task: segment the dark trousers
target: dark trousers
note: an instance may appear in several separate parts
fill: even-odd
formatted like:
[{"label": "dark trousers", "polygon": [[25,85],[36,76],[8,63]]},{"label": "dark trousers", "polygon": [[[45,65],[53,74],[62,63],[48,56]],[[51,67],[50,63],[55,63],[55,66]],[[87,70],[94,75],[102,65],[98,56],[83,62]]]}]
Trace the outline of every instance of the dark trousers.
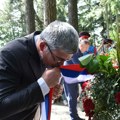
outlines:
[{"label": "dark trousers", "polygon": [[79,118],[77,110],[77,99],[79,95],[79,85],[78,87],[79,83],[75,83],[69,84],[65,82],[64,83],[64,88],[65,92],[68,102],[69,109],[71,120],[79,120]]}]

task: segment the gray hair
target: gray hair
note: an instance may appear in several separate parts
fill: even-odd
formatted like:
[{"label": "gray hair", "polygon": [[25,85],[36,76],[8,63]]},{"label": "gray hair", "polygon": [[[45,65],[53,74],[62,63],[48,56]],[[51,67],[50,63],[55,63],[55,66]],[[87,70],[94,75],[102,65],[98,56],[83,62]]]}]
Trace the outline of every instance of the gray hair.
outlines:
[{"label": "gray hair", "polygon": [[52,50],[59,49],[61,49],[68,53],[75,53],[77,51],[78,47],[79,37],[77,32],[74,27],[66,22],[64,22],[56,20],[57,21],[55,21],[51,23],[42,31],[40,35],[40,39],[45,40]]}]

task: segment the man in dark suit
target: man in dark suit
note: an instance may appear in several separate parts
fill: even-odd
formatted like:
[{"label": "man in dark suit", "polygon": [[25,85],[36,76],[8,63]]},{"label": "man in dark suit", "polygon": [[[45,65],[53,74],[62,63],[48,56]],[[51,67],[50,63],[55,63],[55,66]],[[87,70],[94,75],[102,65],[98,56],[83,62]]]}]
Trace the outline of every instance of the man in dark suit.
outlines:
[{"label": "man in dark suit", "polygon": [[37,31],[31,34],[24,37],[18,38],[8,43],[1,49],[0,54],[0,120],[33,120],[36,111],[40,103],[44,101],[44,96],[49,93],[50,88],[51,88],[57,85],[59,81],[60,75],[61,77],[59,66],[63,64],[64,61],[70,59],[73,54],[77,51],[78,47],[78,39],[79,39],[77,31],[69,24],[65,22],[55,21],[54,21],[45,28],[41,33]]}]

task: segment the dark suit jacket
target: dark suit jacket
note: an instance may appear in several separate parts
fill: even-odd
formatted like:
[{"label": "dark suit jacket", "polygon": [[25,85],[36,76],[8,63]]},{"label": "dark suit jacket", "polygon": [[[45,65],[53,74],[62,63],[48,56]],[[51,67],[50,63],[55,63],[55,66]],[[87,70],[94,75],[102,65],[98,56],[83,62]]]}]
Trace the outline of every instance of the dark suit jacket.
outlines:
[{"label": "dark suit jacket", "polygon": [[37,80],[43,73],[45,69],[45,66],[39,56],[36,48],[34,38],[33,40],[34,35],[40,34],[40,32],[34,32],[36,33],[20,38],[19,38],[10,42],[1,49],[0,54],[0,120],[33,120],[38,104],[44,100],[43,97],[42,92],[37,82]]}]

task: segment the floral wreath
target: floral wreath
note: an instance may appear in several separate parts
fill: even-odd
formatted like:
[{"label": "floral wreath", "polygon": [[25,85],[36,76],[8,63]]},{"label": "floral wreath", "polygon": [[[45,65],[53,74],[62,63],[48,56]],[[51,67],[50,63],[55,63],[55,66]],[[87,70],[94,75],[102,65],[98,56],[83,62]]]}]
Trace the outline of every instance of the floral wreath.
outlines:
[{"label": "floral wreath", "polygon": [[93,54],[88,54],[90,55],[86,55],[80,58],[79,57],[80,62],[80,66],[84,67],[87,69],[90,74],[94,74],[95,78],[95,79],[84,82],[81,87],[82,87],[82,94],[81,92],[82,98],[83,108],[86,114],[87,117],[88,115],[88,120],[94,119],[95,120],[120,120],[120,81],[120,71],[118,66],[113,66],[113,65],[109,56],[102,55],[98,55],[96,58]]}]

